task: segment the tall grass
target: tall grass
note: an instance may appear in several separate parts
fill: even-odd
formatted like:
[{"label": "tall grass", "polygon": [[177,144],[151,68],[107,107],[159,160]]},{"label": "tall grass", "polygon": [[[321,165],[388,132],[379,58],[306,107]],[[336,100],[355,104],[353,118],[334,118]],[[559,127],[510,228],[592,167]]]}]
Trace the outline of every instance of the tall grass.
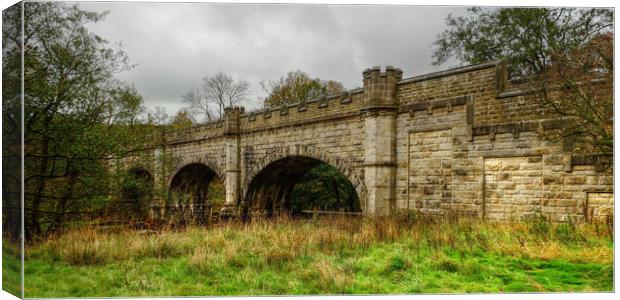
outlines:
[{"label": "tall grass", "polygon": [[[330,270],[331,276],[341,276],[340,281],[347,283],[346,273],[336,270],[325,261],[321,261],[321,254],[336,254],[344,258],[358,251],[366,251],[375,245],[405,241],[413,247],[424,247],[461,252],[483,251],[518,257],[549,259],[561,258],[576,262],[582,261],[608,263],[612,258],[612,250],[608,246],[611,241],[611,230],[604,230],[597,224],[552,224],[543,219],[525,223],[487,223],[477,219],[450,217],[422,217],[410,212],[403,212],[389,218],[361,218],[342,216],[334,216],[311,220],[293,219],[284,215],[269,219],[255,219],[246,223],[231,221],[216,224],[208,228],[190,227],[182,231],[165,230],[154,234],[131,230],[109,233],[91,227],[71,231],[28,248],[27,256],[65,262],[72,265],[95,265],[140,258],[152,258],[163,259],[171,257],[187,256],[188,265],[197,272],[204,273],[214,272],[220,268],[232,268],[284,266],[297,259],[307,260],[311,271],[308,276],[321,278],[323,270]],[[407,266],[407,258],[395,257],[390,265],[396,269]],[[453,268],[449,260],[439,262],[441,268],[448,270]]]}]

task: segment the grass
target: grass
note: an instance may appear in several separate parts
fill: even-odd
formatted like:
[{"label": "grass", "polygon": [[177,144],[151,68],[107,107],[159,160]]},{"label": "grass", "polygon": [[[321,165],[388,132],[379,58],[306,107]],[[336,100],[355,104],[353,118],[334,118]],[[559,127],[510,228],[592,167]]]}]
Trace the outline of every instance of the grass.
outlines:
[{"label": "grass", "polygon": [[588,224],[549,224],[542,220],[529,223],[493,224],[470,219],[437,220],[406,215],[387,219],[359,219],[342,217],[310,220],[293,220],[283,217],[244,224],[233,222],[221,223],[209,228],[190,227],[180,231],[165,231],[153,234],[143,234],[128,230],[112,233],[106,233],[90,228],[73,231],[28,247],[26,255],[26,297],[182,296],[241,295],[466,293],[601,291],[611,291],[613,287],[613,244],[610,229]]},{"label": "grass", "polygon": [[21,257],[20,248],[13,243],[5,239],[2,244],[2,289],[17,297],[21,297]]}]

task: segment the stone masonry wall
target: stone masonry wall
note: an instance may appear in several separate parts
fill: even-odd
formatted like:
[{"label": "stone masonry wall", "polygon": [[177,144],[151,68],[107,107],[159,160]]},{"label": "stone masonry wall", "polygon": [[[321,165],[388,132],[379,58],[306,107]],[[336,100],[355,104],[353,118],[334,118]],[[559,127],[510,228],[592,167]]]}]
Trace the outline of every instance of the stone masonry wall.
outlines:
[{"label": "stone masonry wall", "polygon": [[[506,81],[505,64],[501,62],[491,62],[402,79],[402,71],[390,67],[383,71],[376,67],[365,71],[363,77],[364,87],[337,95],[293,105],[251,112],[239,109],[235,118],[207,123],[166,135],[164,150],[177,158],[177,169],[188,163],[203,163],[223,177],[239,173],[238,179],[229,178],[226,188],[230,207],[238,205],[244,198],[250,183],[264,168],[276,161],[296,156],[309,157],[333,165],[347,177],[355,187],[366,213],[388,214],[398,209],[415,209],[425,213],[440,215],[450,213],[474,216],[497,221],[521,220],[542,215],[554,221],[605,219],[613,210],[613,177],[590,159],[577,158],[562,151],[562,145],[550,143],[539,139],[539,131],[557,129],[558,123],[547,118],[537,104],[536,95],[528,90],[525,85]],[[168,170],[167,178],[174,175],[174,170]],[[370,208],[365,205],[367,200],[372,202]],[[230,159],[232,155],[239,155],[238,159]]]},{"label": "stone masonry wall", "polygon": [[[398,181],[397,208],[414,208],[426,213],[440,214],[448,212],[482,217],[486,219],[503,221],[520,220],[542,215],[553,221],[582,221],[586,219],[601,219],[613,212],[613,179],[610,173],[595,171],[594,165],[573,166],[570,153],[563,153],[561,145],[551,144],[540,139],[537,133],[551,123],[543,120],[545,116],[539,108],[534,95],[521,86],[506,82],[501,63],[490,63],[419,76],[401,81],[397,90],[401,106],[398,125]],[[470,97],[465,101],[458,101],[459,97]]]}]

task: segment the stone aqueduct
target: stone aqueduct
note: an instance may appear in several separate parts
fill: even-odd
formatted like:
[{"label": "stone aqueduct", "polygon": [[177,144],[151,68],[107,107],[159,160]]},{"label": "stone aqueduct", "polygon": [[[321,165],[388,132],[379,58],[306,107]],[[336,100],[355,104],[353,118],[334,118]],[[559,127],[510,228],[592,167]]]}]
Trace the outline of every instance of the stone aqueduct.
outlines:
[{"label": "stone aqueduct", "polygon": [[[543,119],[534,94],[506,79],[506,68],[502,61],[474,65],[403,79],[401,70],[392,67],[367,69],[363,73],[363,87],[338,95],[262,111],[246,112],[240,107],[226,109],[224,119],[165,134],[160,145],[150,153],[152,157],[168,155],[174,159],[170,167],[154,159],[139,168],[153,174],[155,185],[167,191],[184,186],[203,196],[209,180],[217,175],[226,185],[226,211],[234,211],[241,204],[286,200],[294,185],[304,172],[321,162],[334,166],[347,177],[355,189],[364,213],[374,215],[388,215],[397,209],[408,208],[431,214],[451,212],[497,220],[511,220],[543,215],[554,221],[581,220],[603,216],[613,209],[613,177],[597,165],[597,157],[579,157],[563,152],[561,145],[551,144],[539,138],[539,131],[556,128],[560,123]],[[135,169],[137,162],[124,164]]]}]

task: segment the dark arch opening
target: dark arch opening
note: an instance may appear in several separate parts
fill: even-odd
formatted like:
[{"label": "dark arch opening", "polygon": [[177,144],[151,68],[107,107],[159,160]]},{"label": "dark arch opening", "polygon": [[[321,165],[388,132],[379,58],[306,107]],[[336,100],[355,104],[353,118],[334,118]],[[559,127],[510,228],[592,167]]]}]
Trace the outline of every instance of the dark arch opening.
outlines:
[{"label": "dark arch opening", "polygon": [[130,219],[134,218],[141,219],[145,217],[148,212],[150,202],[151,202],[154,196],[154,178],[148,170],[139,167],[130,169],[122,184],[122,199],[127,212],[131,212]]},{"label": "dark arch opening", "polygon": [[348,178],[336,168],[317,159],[304,156],[294,156],[281,159],[271,163],[258,173],[250,183],[246,194],[247,208],[246,213],[260,213],[269,217],[279,213],[288,213],[299,216],[306,210],[336,211],[351,212],[361,212],[361,208],[357,193]]},{"label": "dark arch opening", "polygon": [[219,212],[225,201],[225,189],[222,181],[214,170],[203,164],[197,163],[193,163],[185,166],[178,171],[171,180],[168,199],[167,212],[182,223],[197,223],[201,224],[207,222],[214,212]]}]

